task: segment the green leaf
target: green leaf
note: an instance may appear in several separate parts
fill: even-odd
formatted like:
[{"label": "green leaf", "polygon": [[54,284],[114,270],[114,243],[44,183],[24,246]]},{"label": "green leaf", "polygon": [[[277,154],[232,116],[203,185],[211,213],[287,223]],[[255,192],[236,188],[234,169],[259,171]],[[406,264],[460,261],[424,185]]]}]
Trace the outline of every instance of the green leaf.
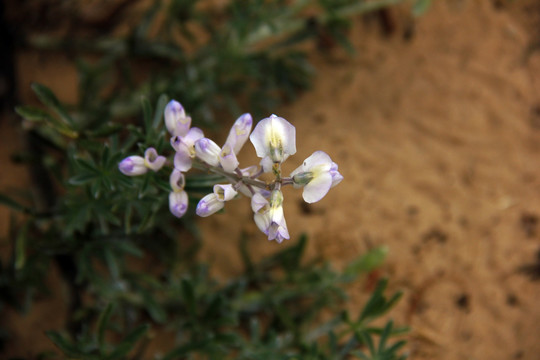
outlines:
[{"label": "green leaf", "polygon": [[98,335],[98,344],[100,348],[101,353],[103,356],[105,349],[105,332],[107,329],[108,323],[110,319],[114,306],[112,303],[109,303],[106,308],[100,315],[97,325]]},{"label": "green leaf", "polygon": [[366,323],[377,317],[381,316],[389,310],[402,296],[402,292],[397,292],[393,294],[391,298],[387,300],[383,293],[386,288],[388,281],[387,279],[383,279],[378,282],[376,287],[372,295],[365,306],[358,319],[358,323]]},{"label": "green leaf", "polygon": [[196,315],[196,311],[195,292],[193,286],[193,285],[189,280],[185,279],[183,279],[181,285],[183,298],[188,308],[188,312],[192,315],[194,316]]},{"label": "green leaf", "polygon": [[55,111],[66,124],[72,126],[74,125],[73,119],[70,117],[65,109],[58,100],[52,91],[47,87],[39,83],[35,83],[31,85],[33,90],[42,103],[50,108]]},{"label": "green leaf", "polygon": [[358,259],[349,264],[344,271],[344,275],[348,276],[355,277],[362,273],[366,273],[371,271],[381,266],[388,253],[388,248],[383,246],[371,250],[367,253],[363,255]]},{"label": "green leaf", "polygon": [[119,359],[123,359],[134,347],[139,339],[146,334],[150,327],[147,323],[138,327],[129,334],[126,337],[115,349],[106,359],[110,360]]},{"label": "green leaf", "polygon": [[151,131],[152,125],[152,107],[148,98],[146,97],[142,97],[141,100],[141,104],[143,112],[144,127],[147,134]]},{"label": "green leaf", "polygon": [[15,109],[16,113],[25,119],[31,121],[36,122],[40,122],[44,121],[45,122],[55,123],[59,121],[47,112],[39,108],[36,108],[32,106],[16,106]]},{"label": "green leaf", "polygon": [[155,114],[154,112],[153,128],[158,129],[161,124],[162,126],[163,122],[162,122],[164,110],[167,104],[169,99],[168,98],[165,94],[162,94],[159,98],[156,107]]},{"label": "green leaf", "polygon": [[27,213],[31,213],[31,210],[9,197],[5,195],[0,193],[0,204],[2,204],[11,208],[15,210]]},{"label": "green leaf", "polygon": [[26,260],[26,252],[27,236],[30,223],[28,220],[21,229],[18,235],[15,240],[15,263],[14,265],[16,270],[20,270],[24,267]]},{"label": "green leaf", "polygon": [[89,355],[82,352],[79,349],[76,345],[72,344],[65,339],[62,335],[55,331],[47,331],[46,336],[67,356],[74,358],[86,360],[97,360],[98,358],[97,356]]},{"label": "green leaf", "polygon": [[417,17],[418,17],[424,14],[429,8],[431,4],[431,0],[416,0],[412,7],[412,14]]}]

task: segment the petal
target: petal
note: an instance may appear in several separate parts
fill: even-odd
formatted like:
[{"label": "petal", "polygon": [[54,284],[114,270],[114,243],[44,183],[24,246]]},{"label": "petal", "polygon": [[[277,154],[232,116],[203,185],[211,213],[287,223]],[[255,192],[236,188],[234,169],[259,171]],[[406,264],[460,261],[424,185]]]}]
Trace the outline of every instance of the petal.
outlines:
[{"label": "petal", "polygon": [[268,208],[269,207],[269,203],[267,199],[260,193],[257,193],[252,196],[251,203],[252,211],[255,213],[265,212]]},{"label": "petal", "polygon": [[229,143],[226,143],[223,147],[219,155],[219,162],[224,170],[228,172],[232,172],[236,169],[238,168],[239,163],[236,156],[234,151]]},{"label": "petal", "polygon": [[270,219],[268,215],[268,213],[255,213],[254,216],[254,220],[256,224],[260,231],[264,233],[266,235],[268,235],[268,229],[270,225]]},{"label": "petal", "polygon": [[286,120],[275,115],[271,115],[270,117],[262,120],[258,123],[250,136],[250,140],[254,146],[258,157],[265,158],[263,157],[269,156],[273,162],[282,162],[289,156],[296,153],[295,134],[295,127]]},{"label": "petal", "polygon": [[236,120],[231,129],[225,143],[231,145],[233,150],[235,154],[239,154],[238,153],[248,139],[252,126],[253,121],[251,115],[248,113],[242,115]]},{"label": "petal", "polygon": [[204,138],[204,134],[202,130],[198,128],[194,127],[193,127],[188,131],[187,135],[182,138],[182,142],[184,142],[188,147],[192,147],[196,141],[202,138]]},{"label": "petal", "polygon": [[256,175],[259,170],[259,168],[257,165],[253,165],[246,168],[240,170],[243,176],[251,177]]},{"label": "petal", "polygon": [[332,166],[329,172],[331,174],[332,178],[332,186],[330,187],[333,187],[340,183],[343,179],[343,177],[338,171],[338,166],[336,163],[332,163]]},{"label": "petal", "polygon": [[215,184],[213,188],[214,193],[219,201],[228,201],[232,199],[236,196],[238,192],[233,188],[233,185],[229,184]]},{"label": "petal", "polygon": [[186,147],[182,146],[179,151],[177,151],[174,157],[174,167],[178,170],[184,172],[185,172],[191,169],[192,165],[192,160]]},{"label": "petal", "polygon": [[179,192],[171,192],[169,195],[169,208],[171,213],[176,217],[180,218],[186,213],[188,206],[188,195],[184,190]]},{"label": "petal", "polygon": [[269,156],[265,156],[260,162],[260,166],[262,167],[264,173],[268,173],[272,171],[273,164],[274,164],[272,160]]},{"label": "petal", "polygon": [[173,191],[175,192],[179,192],[183,190],[185,185],[185,177],[183,173],[179,170],[175,168],[171,173],[170,178],[170,185]]},{"label": "petal", "polygon": [[313,203],[318,201],[322,199],[328,192],[332,184],[332,178],[331,174],[327,172],[323,172],[318,175],[311,180],[304,188],[303,193],[303,199],[308,203]]},{"label": "petal", "polygon": [[157,171],[161,169],[165,163],[167,159],[163,156],[159,156],[154,148],[148,148],[145,152],[145,166],[154,171]]},{"label": "petal", "polygon": [[329,170],[332,164],[332,161],[329,155],[322,151],[316,151],[311,155],[305,159],[302,165],[304,169],[304,171],[311,171],[312,169],[316,167],[320,167],[322,165]]}]

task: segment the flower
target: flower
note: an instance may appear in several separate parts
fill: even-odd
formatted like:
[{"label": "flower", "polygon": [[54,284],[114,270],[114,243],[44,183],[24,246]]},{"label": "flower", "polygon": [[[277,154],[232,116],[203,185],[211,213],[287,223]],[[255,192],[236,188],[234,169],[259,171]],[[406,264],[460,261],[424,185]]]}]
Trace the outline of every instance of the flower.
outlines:
[{"label": "flower", "polygon": [[238,153],[248,139],[251,129],[253,121],[251,115],[248,113],[242,115],[236,120],[231,129],[225,143],[230,145],[235,154],[239,154]]},{"label": "flower", "polygon": [[220,154],[221,150],[219,146],[213,141],[207,138],[201,138],[196,141],[194,145],[195,152],[195,156],[211,166],[215,166],[219,165],[220,161]]},{"label": "flower", "polygon": [[279,190],[273,190],[270,196],[270,202],[261,193],[257,193],[253,195],[251,203],[252,209],[254,212],[254,220],[259,229],[266,235],[268,236],[268,240],[275,240],[280,244],[284,239],[288,239],[290,238],[284,216],[282,204],[283,202],[283,193]]},{"label": "flower", "polygon": [[179,191],[174,191],[169,194],[169,209],[172,214],[178,218],[181,218],[186,213],[188,206],[188,196],[185,190]]},{"label": "flower", "polygon": [[167,159],[163,156],[159,156],[154,148],[151,147],[146,150],[144,159],[145,161],[145,166],[150,169],[154,171],[158,171],[165,164],[166,160]]},{"label": "flower", "polygon": [[145,157],[137,156],[130,156],[122,160],[119,164],[119,170],[124,174],[130,176],[135,176],[144,174],[150,169],[156,171],[160,170],[166,162],[166,158],[163,156],[159,156],[154,148],[151,147],[145,150]]},{"label": "flower", "polygon": [[198,128],[194,127],[189,130],[185,136],[175,136],[171,138],[171,145],[176,152],[174,159],[174,165],[178,170],[183,171],[188,171],[192,166],[192,160],[195,156],[195,150],[194,145],[196,141],[204,137],[203,131]]},{"label": "flower", "polygon": [[316,151],[310,156],[304,160],[303,164],[293,171],[290,175],[293,180],[293,184],[295,188],[303,187],[303,199],[308,203],[313,203],[319,201],[328,193],[329,189],[337,185],[343,180],[343,176],[338,171],[338,165],[332,161],[329,155],[322,151]]},{"label": "flower", "polygon": [[196,214],[202,217],[206,217],[211,215],[224,208],[224,203],[234,198],[237,194],[237,192],[231,184],[216,184],[213,188],[213,193],[211,193],[202,198],[199,202],[196,209]]},{"label": "flower", "polygon": [[171,100],[165,108],[164,113],[165,124],[169,132],[173,136],[186,136],[190,127],[191,123],[191,117],[187,116],[181,104],[175,100]]},{"label": "flower", "polygon": [[271,170],[270,164],[281,163],[287,159],[291,155],[296,154],[295,133],[295,127],[286,120],[275,115],[271,116],[260,121],[255,128],[249,137],[255,148],[258,157],[262,158],[261,165],[266,173]]}]

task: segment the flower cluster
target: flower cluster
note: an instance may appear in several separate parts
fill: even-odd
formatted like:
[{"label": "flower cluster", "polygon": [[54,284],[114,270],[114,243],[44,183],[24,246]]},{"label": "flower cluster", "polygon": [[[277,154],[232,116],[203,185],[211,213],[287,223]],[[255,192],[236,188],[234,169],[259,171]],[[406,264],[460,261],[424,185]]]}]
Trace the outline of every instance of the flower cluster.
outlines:
[{"label": "flower cluster", "polygon": [[[185,190],[185,173],[195,166],[207,171],[222,175],[229,183],[214,185],[213,192],[203,197],[199,202],[196,209],[197,216],[207,217],[224,208],[226,202],[243,195],[250,197],[256,225],[270,240],[275,240],[279,243],[290,238],[283,210],[283,198],[282,187],[288,185],[303,189],[303,199],[310,204],[322,199],[330,189],[339,183],[344,178],[338,171],[338,167],[324,151],[316,151],[286,178],[282,176],[281,165],[288,157],[296,153],[296,128],[283,118],[273,115],[258,122],[252,132],[253,120],[250,114],[243,114],[236,121],[232,127],[225,142],[221,147],[210,139],[205,137],[202,130],[191,126],[191,120],[180,103],[172,99],[164,110],[165,125],[171,136],[170,143],[175,152],[174,159],[174,167],[170,175],[170,184],[169,207],[172,214],[180,218],[186,213],[188,206],[188,196]],[[156,149],[148,148],[144,157],[132,156],[125,158],[119,165],[120,171],[126,175],[133,176],[144,174],[149,170],[158,171],[166,162],[166,158],[157,154]],[[237,155],[249,138],[254,147],[257,155],[261,159],[259,166],[240,168]],[[258,178],[264,173],[271,173],[275,178],[269,182]]]}]

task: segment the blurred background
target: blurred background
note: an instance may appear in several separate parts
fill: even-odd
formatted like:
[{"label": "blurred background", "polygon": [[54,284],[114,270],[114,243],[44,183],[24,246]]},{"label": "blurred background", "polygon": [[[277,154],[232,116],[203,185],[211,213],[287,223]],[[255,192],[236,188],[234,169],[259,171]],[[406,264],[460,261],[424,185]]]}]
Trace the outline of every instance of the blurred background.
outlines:
[{"label": "blurred background", "polygon": [[[35,358],[48,351],[58,351],[59,335],[44,332],[75,326],[71,334],[84,333],[81,319],[95,322],[101,311],[111,311],[100,299],[141,305],[155,323],[166,323],[175,306],[150,307],[119,297],[129,277],[123,260],[116,264],[111,258],[142,253],[128,262],[140,271],[154,271],[159,281],[180,270],[166,253],[172,251],[210,265],[208,275],[222,283],[240,277],[246,269],[245,252],[257,263],[283,249],[295,248],[305,234],[305,259],[322,259],[340,272],[361,255],[384,247],[387,259],[379,266],[368,269],[361,280],[346,283],[346,309],[357,316],[379,279],[388,278],[388,291],[402,291],[402,299],[378,324],[392,317],[397,325],[409,327],[405,347],[411,359],[538,359],[540,348],[540,228],[540,5],[536,0],[340,1],[99,1],[27,0],[2,3],[1,47],[0,191],[4,194],[0,208],[2,319],[2,348],[8,358]],[[144,114],[159,110],[161,93],[180,101],[199,127],[221,143],[237,115],[249,111],[258,120],[275,112],[296,126],[298,152],[283,165],[290,172],[316,149],[329,153],[346,179],[320,202],[306,207],[297,191],[285,190],[285,209],[291,240],[281,245],[270,242],[257,230],[246,198],[229,204],[225,213],[199,219],[159,220],[167,191],[146,193],[162,206],[150,211],[151,202],[133,205],[133,224],[149,223],[132,231],[134,247],[115,248],[110,255],[80,244],[127,228],[123,212],[118,221],[65,214],[65,210],[112,192],[146,186],[143,182],[124,184],[118,179],[74,178],[86,165],[77,164],[78,157],[99,158],[113,170],[120,158],[158,140],[146,138],[139,126]],[[92,263],[100,274],[112,270],[113,286],[84,278],[80,257],[93,256],[99,251]],[[163,336],[156,330],[140,358],[169,350],[180,334]],[[239,156],[241,164],[251,165],[257,158],[248,145]],[[103,153],[97,144],[105,142],[112,147],[118,141],[117,157]],[[142,304],[162,302],[135,291]],[[46,104],[60,121],[36,111]],[[148,280],[143,289],[150,294],[158,285]],[[81,214],[100,212],[99,207],[80,210]],[[73,131],[82,134],[73,146]],[[154,260],[168,270],[152,268]],[[109,210],[113,203],[98,203]],[[272,354],[253,358],[279,358]],[[141,103],[143,95],[152,109]]]}]

